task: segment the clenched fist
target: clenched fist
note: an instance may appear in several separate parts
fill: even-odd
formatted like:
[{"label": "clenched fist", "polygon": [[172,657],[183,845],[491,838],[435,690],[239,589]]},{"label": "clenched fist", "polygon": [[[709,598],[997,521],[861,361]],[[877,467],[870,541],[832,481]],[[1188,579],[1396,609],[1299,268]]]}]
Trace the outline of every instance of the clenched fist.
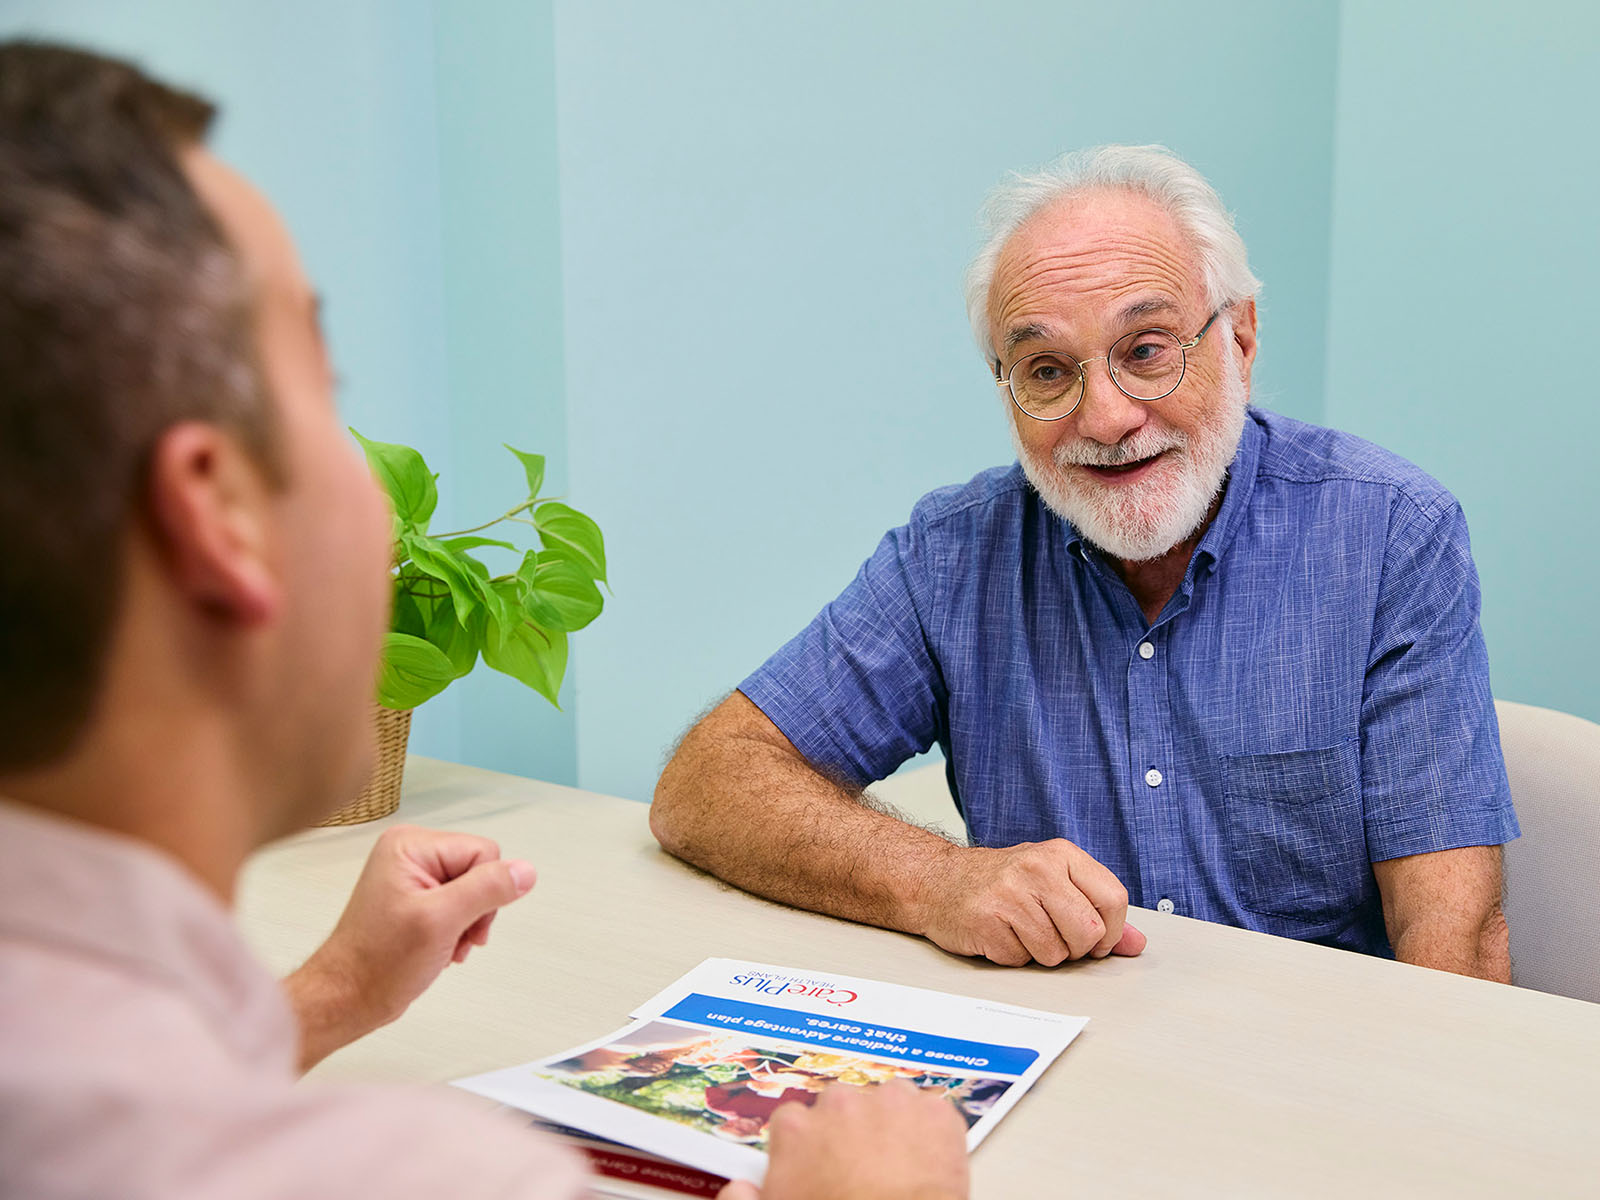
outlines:
[{"label": "clenched fist", "polygon": [[1003,848],[953,847],[928,887],[914,929],[951,953],[984,957],[1003,965],[1023,965],[1032,961],[1051,966],[1081,958],[1139,954],[1147,943],[1144,935],[1126,922],[1128,891],[1108,869],[1070,841],[1058,839]]},{"label": "clenched fist", "polygon": [[306,1069],[339,1047],[399,1017],[450,962],[463,962],[472,946],[484,944],[497,909],[529,892],[535,880],[535,868],[523,861],[501,861],[496,843],[473,835],[398,826],[384,831],[375,845],[336,928],[323,945],[284,982],[302,1029],[301,1069]]}]

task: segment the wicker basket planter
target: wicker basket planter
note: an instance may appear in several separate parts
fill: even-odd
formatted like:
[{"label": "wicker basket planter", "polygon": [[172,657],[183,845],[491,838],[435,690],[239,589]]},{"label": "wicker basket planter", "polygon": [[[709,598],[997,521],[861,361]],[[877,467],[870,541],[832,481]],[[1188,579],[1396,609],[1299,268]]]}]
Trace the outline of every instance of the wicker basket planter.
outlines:
[{"label": "wicker basket planter", "polygon": [[377,751],[372,776],[359,796],[334,812],[321,822],[321,826],[337,826],[361,823],[390,815],[396,811],[399,803],[413,709],[397,710],[373,704],[377,739]]}]

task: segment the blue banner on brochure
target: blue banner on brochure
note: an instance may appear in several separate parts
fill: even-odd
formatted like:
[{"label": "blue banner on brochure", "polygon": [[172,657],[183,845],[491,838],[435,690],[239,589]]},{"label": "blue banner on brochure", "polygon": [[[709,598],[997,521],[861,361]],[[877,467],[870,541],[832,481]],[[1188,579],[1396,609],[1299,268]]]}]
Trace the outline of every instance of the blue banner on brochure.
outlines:
[{"label": "blue banner on brochure", "polygon": [[1040,1056],[1032,1049],[947,1038],[889,1026],[691,993],[661,1015],[666,1019],[674,1019],[903,1062],[923,1064],[932,1069],[1017,1076],[1026,1071]]}]

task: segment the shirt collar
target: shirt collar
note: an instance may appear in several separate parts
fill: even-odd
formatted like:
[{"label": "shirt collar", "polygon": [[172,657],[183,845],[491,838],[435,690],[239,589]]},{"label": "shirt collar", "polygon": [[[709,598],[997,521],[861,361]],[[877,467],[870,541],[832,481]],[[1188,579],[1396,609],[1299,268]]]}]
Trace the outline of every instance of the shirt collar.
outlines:
[{"label": "shirt collar", "polygon": [[177,991],[194,1007],[219,1041],[240,1059],[254,1064],[279,1060],[286,1071],[292,1071],[299,1033],[281,986],[247,950],[223,905],[169,856],[136,839],[0,799],[0,942],[13,938],[44,945],[145,983]]},{"label": "shirt collar", "polygon": [[[1213,569],[1231,543],[1242,521],[1254,490],[1261,451],[1265,434],[1252,408],[1247,414],[1239,445],[1228,472],[1226,489],[1221,507],[1196,548],[1186,575],[1186,584],[1191,580],[1202,563],[1209,569]],[[1095,550],[1072,523],[1063,520],[1067,533],[1067,547],[1074,557],[1087,560]]]},{"label": "shirt collar", "polygon": [[1239,446],[1228,472],[1228,481],[1221,508],[1197,547],[1192,561],[1196,566],[1203,560],[1212,570],[1231,544],[1243,520],[1255,488],[1260,457],[1265,434],[1252,409],[1247,411]]}]

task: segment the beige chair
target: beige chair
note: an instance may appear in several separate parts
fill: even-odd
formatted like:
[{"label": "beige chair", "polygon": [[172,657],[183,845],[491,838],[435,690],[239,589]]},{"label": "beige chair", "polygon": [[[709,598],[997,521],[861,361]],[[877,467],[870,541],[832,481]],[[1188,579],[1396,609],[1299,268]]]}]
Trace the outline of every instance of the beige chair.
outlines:
[{"label": "beige chair", "polygon": [[[1507,915],[1511,931],[1514,981],[1521,986],[1600,1003],[1600,725],[1557,711],[1504,701],[1497,703],[1503,749],[1523,836],[1506,847]],[[872,793],[910,821],[964,841],[965,828],[947,789],[942,761],[908,770],[872,786]]]},{"label": "beige chair", "polygon": [[1600,726],[1567,713],[1499,700],[1497,706],[1503,751],[1523,837],[1506,846],[1506,912],[1510,929],[1514,982],[1521,986],[1600,1003],[1600,819]]}]

